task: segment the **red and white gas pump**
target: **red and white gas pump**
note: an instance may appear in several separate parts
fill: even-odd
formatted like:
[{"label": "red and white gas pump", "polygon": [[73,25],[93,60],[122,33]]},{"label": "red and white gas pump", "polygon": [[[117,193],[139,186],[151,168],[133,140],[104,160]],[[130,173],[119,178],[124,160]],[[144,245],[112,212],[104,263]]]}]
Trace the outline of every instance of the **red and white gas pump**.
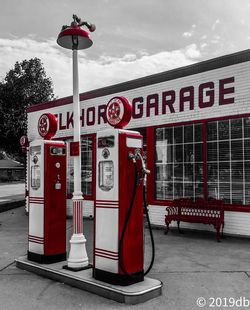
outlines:
[{"label": "red and white gas pump", "polygon": [[36,140],[31,142],[29,148],[29,202],[29,223],[28,246],[28,259],[34,261],[41,263],[49,263],[66,260],[66,146],[64,142],[60,141],[50,141],[51,137],[55,135],[57,128],[57,121],[54,115],[49,113],[44,113],[40,118],[38,124],[38,132],[44,139]]},{"label": "red and white gas pump", "polygon": [[106,111],[108,121],[114,128],[101,131],[97,133],[96,170],[97,175],[96,180],[96,195],[95,208],[93,276],[95,279],[114,284],[127,285],[144,280],[144,231],[143,208],[143,173],[144,163],[142,164],[142,155],[143,139],[139,132],[126,130],[122,129],[129,121],[131,117],[131,106],[127,99],[123,97],[115,97],[109,101]]}]

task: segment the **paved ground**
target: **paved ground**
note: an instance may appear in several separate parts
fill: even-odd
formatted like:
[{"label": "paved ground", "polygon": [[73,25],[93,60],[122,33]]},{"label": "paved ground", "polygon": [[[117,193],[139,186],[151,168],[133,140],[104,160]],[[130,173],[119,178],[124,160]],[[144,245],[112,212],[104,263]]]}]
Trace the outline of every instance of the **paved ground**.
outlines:
[{"label": "paved ground", "polygon": [[25,202],[25,184],[23,183],[7,183],[9,184],[4,183],[0,183],[0,213],[14,208],[22,206]]},{"label": "paved ground", "polygon": [[[27,228],[28,220],[23,207],[0,213],[0,310],[44,310],[57,309],[62,310],[67,309],[141,309],[150,310],[154,309],[187,310],[200,309],[196,304],[197,298],[204,297],[208,304],[202,309],[224,309],[228,307],[211,307],[213,300],[208,298],[235,298],[240,306],[240,298],[250,299],[250,240],[237,238],[227,237],[220,244],[215,241],[214,234],[186,231],[184,235],[179,235],[177,231],[172,230],[166,237],[161,230],[154,230],[156,245],[156,257],[154,266],[149,276],[160,280],[164,283],[162,296],[140,305],[130,306],[124,305],[63,284],[55,282],[16,268],[13,259],[26,254],[27,246]],[[84,228],[87,241],[87,249],[90,261],[92,258],[92,233],[93,221],[84,219]],[[150,251],[148,231],[146,229],[146,266],[149,261]],[[71,220],[68,220],[68,237],[71,233]],[[234,306],[230,309],[245,309],[247,308]],[[229,299],[224,299],[223,302],[229,306]]]}]

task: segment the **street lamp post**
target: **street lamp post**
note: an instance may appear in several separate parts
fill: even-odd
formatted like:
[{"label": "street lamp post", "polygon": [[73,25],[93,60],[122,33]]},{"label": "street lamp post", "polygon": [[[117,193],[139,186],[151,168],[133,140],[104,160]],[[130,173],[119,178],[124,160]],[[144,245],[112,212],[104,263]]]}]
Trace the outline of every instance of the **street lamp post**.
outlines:
[{"label": "street lamp post", "polygon": [[92,33],[95,29],[95,25],[83,21],[75,15],[73,15],[73,21],[70,26],[63,26],[61,31],[58,36],[57,43],[64,48],[72,50],[73,66],[73,102],[74,124],[74,141],[71,146],[74,151],[74,162],[74,190],[72,199],[73,203],[73,234],[70,241],[70,249],[67,263],[67,267],[75,270],[79,270],[88,266],[89,264],[85,245],[86,241],[85,237],[83,234],[83,195],[81,189],[81,159],[80,136],[80,117],[79,94],[78,62],[78,50],[89,48],[93,43],[89,36],[88,32],[82,29],[82,26],[86,26]]}]

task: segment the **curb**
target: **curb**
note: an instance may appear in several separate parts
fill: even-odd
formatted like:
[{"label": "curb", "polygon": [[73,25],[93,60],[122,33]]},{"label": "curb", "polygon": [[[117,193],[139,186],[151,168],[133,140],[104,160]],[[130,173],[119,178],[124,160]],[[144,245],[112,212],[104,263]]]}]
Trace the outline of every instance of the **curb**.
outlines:
[{"label": "curb", "polygon": [[20,200],[12,201],[0,203],[0,213],[13,209],[18,208],[22,206],[25,206],[25,199]]}]

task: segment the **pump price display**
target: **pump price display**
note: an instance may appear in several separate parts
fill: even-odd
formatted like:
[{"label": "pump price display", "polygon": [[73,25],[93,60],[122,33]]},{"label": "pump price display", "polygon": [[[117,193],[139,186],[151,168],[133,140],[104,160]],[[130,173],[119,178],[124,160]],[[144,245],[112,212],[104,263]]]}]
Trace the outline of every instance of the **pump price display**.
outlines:
[{"label": "pump price display", "polygon": [[108,191],[112,189],[114,185],[114,163],[111,161],[103,161],[99,163],[99,188],[103,190],[104,191]]},{"label": "pump price display", "polygon": [[98,138],[98,148],[103,148],[114,147],[114,136],[110,136],[108,137],[104,137]]},{"label": "pump price display", "polygon": [[50,151],[51,155],[65,155],[66,151],[65,148],[59,147],[50,147]]}]

